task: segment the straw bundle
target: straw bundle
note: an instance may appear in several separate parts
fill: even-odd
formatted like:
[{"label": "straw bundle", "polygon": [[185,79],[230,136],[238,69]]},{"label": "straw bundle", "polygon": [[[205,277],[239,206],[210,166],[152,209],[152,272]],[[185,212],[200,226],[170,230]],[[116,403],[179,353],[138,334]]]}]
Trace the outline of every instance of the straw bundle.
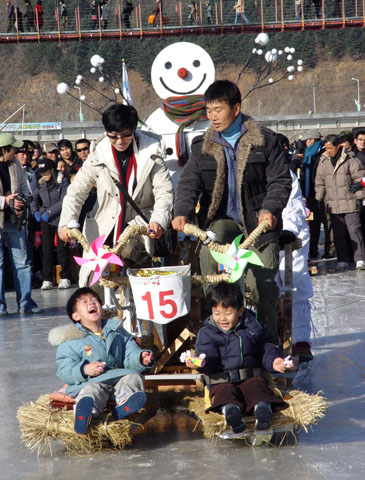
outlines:
[{"label": "straw bundle", "polygon": [[62,442],[69,453],[85,454],[108,449],[122,449],[132,441],[130,433],[130,428],[133,423],[125,419],[117,421],[109,421],[113,419],[110,414],[104,414],[98,420],[93,422],[86,435],[79,435],[74,432],[74,414],[72,409],[68,411],[52,408],[50,405],[49,395],[43,395],[38,398],[36,402],[31,402],[23,405],[18,409],[17,416],[22,434],[22,440],[30,451],[36,451],[38,456],[43,452],[45,454],[49,451],[52,456],[51,440],[59,440]]},{"label": "straw bundle", "polygon": [[[295,429],[302,428],[307,432],[309,426],[317,423],[320,419],[324,417],[327,404],[324,398],[320,394],[314,395],[307,394],[301,391],[293,390],[284,399],[290,406],[285,410],[273,413],[271,424],[272,429],[279,429],[285,426],[293,425]],[[198,418],[203,425],[203,433],[206,438],[213,439],[217,433],[222,433],[227,427],[223,415],[214,412],[206,413],[206,408],[203,397],[194,395],[186,399],[186,403],[188,410]],[[255,420],[253,417],[246,417],[245,420],[247,427],[247,433],[254,432]]]}]

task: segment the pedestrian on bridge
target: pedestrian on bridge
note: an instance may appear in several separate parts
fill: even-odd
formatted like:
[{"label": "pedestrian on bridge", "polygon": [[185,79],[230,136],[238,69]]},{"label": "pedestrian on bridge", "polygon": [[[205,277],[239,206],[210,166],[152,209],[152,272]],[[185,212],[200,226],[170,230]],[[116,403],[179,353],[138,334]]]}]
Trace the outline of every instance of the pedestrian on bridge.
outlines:
[{"label": "pedestrian on bridge", "polygon": [[70,28],[69,21],[68,13],[66,5],[64,1],[65,0],[60,0],[59,3],[61,11],[60,15],[61,21],[61,29],[65,31],[66,27]]},{"label": "pedestrian on bridge", "polygon": [[131,27],[130,21],[130,17],[134,7],[133,8],[133,4],[129,1],[127,0],[123,0],[123,7],[122,14],[123,22],[125,26],[126,29],[130,29]]},{"label": "pedestrian on bridge", "polygon": [[42,9],[42,0],[37,0],[36,6],[34,8],[34,22],[37,29],[37,30],[41,30],[41,29],[43,26],[43,15],[44,13]]},{"label": "pedestrian on bridge", "polygon": [[27,32],[34,32],[35,30],[35,20],[34,22],[35,16],[34,11],[32,6],[30,0],[25,0],[25,2],[26,10],[24,14],[25,22],[25,28]]},{"label": "pedestrian on bridge", "polygon": [[333,6],[332,13],[332,17],[336,18],[337,17],[342,17],[342,11],[341,4],[341,0],[333,0]]},{"label": "pedestrian on bridge", "polygon": [[104,0],[102,4],[101,5],[101,18],[102,28],[107,30],[108,24],[109,8],[108,1],[109,0]]},{"label": "pedestrian on bridge", "polygon": [[10,1],[6,3],[7,10],[8,24],[7,33],[11,33],[14,32],[15,28],[15,8],[11,3]]},{"label": "pedestrian on bridge", "polygon": [[233,23],[237,24],[241,23],[243,20],[243,23],[248,24],[249,22],[248,18],[247,17],[244,12],[245,10],[244,0],[237,0],[237,1],[233,7],[235,11],[235,22]]}]

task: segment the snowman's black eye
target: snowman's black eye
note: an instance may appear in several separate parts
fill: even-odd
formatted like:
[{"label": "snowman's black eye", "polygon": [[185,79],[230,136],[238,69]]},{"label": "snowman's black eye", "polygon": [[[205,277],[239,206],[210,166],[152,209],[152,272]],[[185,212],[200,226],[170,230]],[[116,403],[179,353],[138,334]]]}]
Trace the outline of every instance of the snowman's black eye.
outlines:
[{"label": "snowman's black eye", "polygon": [[199,67],[200,65],[200,61],[198,60],[194,60],[193,65],[195,67]]},{"label": "snowman's black eye", "polygon": [[170,69],[172,66],[171,62],[166,62],[165,64],[165,68],[168,69]]}]

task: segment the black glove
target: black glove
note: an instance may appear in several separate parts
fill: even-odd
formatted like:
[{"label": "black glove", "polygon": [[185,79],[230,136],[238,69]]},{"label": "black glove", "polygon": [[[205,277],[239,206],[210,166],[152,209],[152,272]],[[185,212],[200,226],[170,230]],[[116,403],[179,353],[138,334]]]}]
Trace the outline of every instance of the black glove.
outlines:
[{"label": "black glove", "polygon": [[296,238],[295,234],[292,232],[287,230],[283,230],[279,232],[279,234],[278,239],[280,248],[283,249],[287,243],[288,244],[295,242]]},{"label": "black glove", "polygon": [[358,183],[353,183],[349,184],[348,190],[349,188],[350,193],[354,194],[358,191],[362,189],[363,187],[361,182],[356,182]]},{"label": "black glove", "polygon": [[362,209],[363,205],[363,200],[361,199],[356,199],[356,209],[360,211]]}]

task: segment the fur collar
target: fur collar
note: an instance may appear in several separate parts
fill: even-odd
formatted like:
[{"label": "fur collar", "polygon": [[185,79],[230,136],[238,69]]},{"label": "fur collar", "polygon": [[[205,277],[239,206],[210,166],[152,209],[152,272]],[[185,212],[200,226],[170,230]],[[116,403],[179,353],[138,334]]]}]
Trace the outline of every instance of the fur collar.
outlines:
[{"label": "fur collar", "polygon": [[[224,192],[226,181],[226,162],[224,148],[223,146],[213,141],[212,137],[214,133],[214,129],[209,127],[205,135],[201,153],[214,157],[217,163],[217,172],[212,195],[212,201],[208,211],[206,224],[209,224],[213,219],[219,207]],[[248,157],[252,147],[264,146],[264,137],[259,124],[249,116],[243,115],[243,122],[247,130],[245,134],[240,138],[238,146],[237,163],[237,181],[238,185],[242,184],[243,177]],[[239,194],[241,197],[241,190]]]},{"label": "fur collar", "polygon": [[48,339],[49,343],[53,346],[57,346],[64,342],[68,340],[84,338],[88,332],[79,330],[74,324],[69,324],[67,325],[59,326],[54,328],[49,332]]},{"label": "fur collar", "polygon": [[[78,324],[69,324],[65,325],[59,326],[50,330],[48,337],[49,343],[53,346],[57,346],[64,342],[69,340],[80,339],[88,335],[90,332],[80,325]],[[104,324],[104,328],[108,327],[112,330],[116,330],[122,326],[121,322],[118,317],[117,319],[110,319],[106,320]]]}]

